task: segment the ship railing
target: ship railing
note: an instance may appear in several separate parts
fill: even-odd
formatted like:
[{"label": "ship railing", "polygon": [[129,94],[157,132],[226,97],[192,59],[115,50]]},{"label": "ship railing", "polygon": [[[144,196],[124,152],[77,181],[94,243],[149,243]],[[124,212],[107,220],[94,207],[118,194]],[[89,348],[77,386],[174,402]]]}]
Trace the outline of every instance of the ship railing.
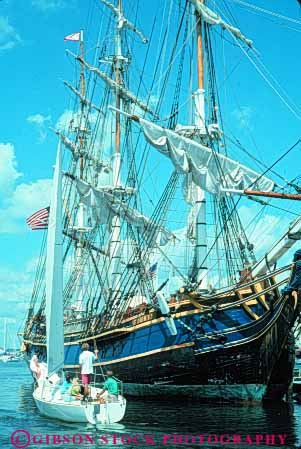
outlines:
[{"label": "ship railing", "polygon": [[[249,288],[252,289],[256,285],[263,283],[280,274],[292,269],[293,263],[288,265],[263,276],[257,278],[247,283],[233,286],[232,289],[227,288],[222,290],[216,291],[214,295],[202,295],[198,300],[204,307],[209,309],[210,305],[205,302],[214,299],[218,300],[218,308],[224,310],[230,308],[234,306],[238,306],[246,302],[250,301],[255,300],[260,297],[278,289],[282,285],[287,283],[289,279],[289,275],[277,282],[273,279],[268,286],[257,291],[250,295],[242,297],[242,293]],[[239,299],[230,302],[226,295],[232,293],[237,295]],[[219,296],[223,295],[223,297]]]},{"label": "ship railing", "polygon": [[[287,283],[288,278],[285,278],[277,283],[273,284],[266,288],[260,291],[246,297],[244,297],[236,301],[234,301],[228,304],[220,304],[219,308],[220,310],[224,310],[234,307],[232,306],[237,306],[245,303],[246,302],[257,299],[257,298],[270,292],[273,291],[282,285]],[[238,292],[239,288],[235,291]]]},{"label": "ship railing", "polygon": [[[292,263],[276,270],[274,270],[264,275],[255,278],[245,283],[236,284],[231,287],[224,288],[215,290],[215,296],[218,296],[222,294],[225,294],[232,291],[234,292],[238,290],[246,289],[246,288],[254,286],[254,284],[257,284],[265,281],[269,279],[285,272],[292,269],[292,268],[294,264]],[[202,294],[202,300],[205,299],[211,299],[213,295],[210,295]],[[288,279],[284,279],[285,282]]]}]

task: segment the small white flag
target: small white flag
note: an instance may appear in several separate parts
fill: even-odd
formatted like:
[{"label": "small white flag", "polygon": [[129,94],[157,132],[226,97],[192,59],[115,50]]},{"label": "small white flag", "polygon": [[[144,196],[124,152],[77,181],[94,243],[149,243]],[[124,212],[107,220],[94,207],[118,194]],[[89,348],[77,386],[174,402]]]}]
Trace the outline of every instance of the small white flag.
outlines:
[{"label": "small white flag", "polygon": [[65,37],[64,38],[65,41],[81,41],[81,32],[76,32],[78,33],[74,33],[69,35]]}]

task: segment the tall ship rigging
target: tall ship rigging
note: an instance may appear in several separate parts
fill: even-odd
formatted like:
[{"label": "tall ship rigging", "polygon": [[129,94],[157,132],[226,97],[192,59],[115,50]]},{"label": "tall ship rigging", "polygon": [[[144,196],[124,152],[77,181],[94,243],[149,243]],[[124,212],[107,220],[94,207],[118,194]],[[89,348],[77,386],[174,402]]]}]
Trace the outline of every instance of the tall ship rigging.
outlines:
[{"label": "tall ship rigging", "polygon": [[[78,373],[80,348],[84,342],[100,350],[100,361],[94,365],[99,373],[103,367],[113,369],[124,382],[126,394],[142,396],[185,396],[206,399],[252,400],[259,401],[267,397],[280,398],[288,391],[294,362],[290,352],[294,341],[292,331],[300,311],[298,288],[282,288],[298,276],[298,254],[294,263],[277,268],[276,263],[300,239],[301,221],[299,216],[261,258],[256,253],[256,242],[252,243],[240,216],[239,201],[251,201],[259,197],[299,200],[299,186],[282,179],[282,185],[275,183],[272,169],[255,159],[257,170],[233,157],[232,143],[225,135],[219,99],[214,45],[217,37],[232,42],[248,55],[254,44],[240,29],[214,10],[215,3],[199,0],[168,2],[167,24],[162,23],[160,32],[154,37],[157,28],[154,20],[150,38],[145,37],[137,19],[144,11],[124,0],[113,2],[101,0],[103,12],[102,37],[96,48],[94,57],[85,49],[84,32],[76,33],[80,51],[67,52],[79,69],[79,79],[75,84],[64,82],[74,100],[74,111],[66,127],[54,130],[64,149],[63,219],[64,347],[65,369]],[[45,232],[33,292],[23,333],[24,350],[28,359],[36,349],[47,359],[46,348],[45,303],[46,294],[45,271],[47,257]],[[151,45],[155,42],[158,49],[151,73],[147,70]],[[144,60],[137,79],[134,49]]]}]

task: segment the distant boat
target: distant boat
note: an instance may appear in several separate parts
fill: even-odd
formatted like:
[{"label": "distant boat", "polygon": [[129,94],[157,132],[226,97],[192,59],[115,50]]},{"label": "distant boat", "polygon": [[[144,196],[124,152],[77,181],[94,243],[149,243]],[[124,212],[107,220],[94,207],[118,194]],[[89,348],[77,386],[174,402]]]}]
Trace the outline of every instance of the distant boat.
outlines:
[{"label": "distant boat", "polygon": [[5,354],[0,357],[0,360],[5,363],[17,362],[21,360],[22,358],[22,356],[21,355],[13,354]]},{"label": "distant boat", "polygon": [[5,318],[4,321],[4,337],[3,350],[1,347],[0,352],[0,361],[4,362],[5,363],[12,362],[16,362],[22,359],[23,358],[20,352],[19,352],[15,349],[11,350],[7,348],[8,334],[7,318]]}]

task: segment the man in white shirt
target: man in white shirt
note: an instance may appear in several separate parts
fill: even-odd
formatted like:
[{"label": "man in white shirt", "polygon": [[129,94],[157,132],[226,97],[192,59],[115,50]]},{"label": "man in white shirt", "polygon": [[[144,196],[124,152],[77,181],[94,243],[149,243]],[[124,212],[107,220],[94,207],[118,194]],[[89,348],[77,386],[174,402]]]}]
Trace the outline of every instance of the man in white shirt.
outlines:
[{"label": "man in white shirt", "polygon": [[40,378],[41,374],[41,368],[38,360],[39,354],[39,352],[35,352],[35,353],[32,357],[30,361],[30,368],[33,373],[34,376],[37,381]]},{"label": "man in white shirt", "polygon": [[84,351],[80,354],[79,361],[81,372],[81,377],[82,383],[84,386],[84,395],[85,397],[89,396],[89,384],[90,384],[92,380],[93,370],[93,364],[98,358],[98,352],[99,352],[96,348],[95,353],[95,354],[89,350],[89,346],[87,342],[82,345],[82,351]]}]

